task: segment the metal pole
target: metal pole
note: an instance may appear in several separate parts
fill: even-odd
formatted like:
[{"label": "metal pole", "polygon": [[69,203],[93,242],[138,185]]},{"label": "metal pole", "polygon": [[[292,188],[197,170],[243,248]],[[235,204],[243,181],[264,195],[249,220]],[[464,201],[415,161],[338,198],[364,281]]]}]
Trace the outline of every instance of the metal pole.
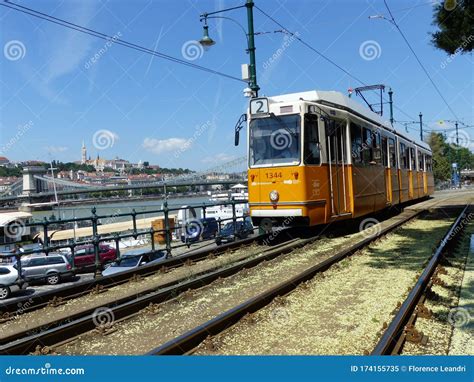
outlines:
[{"label": "metal pole", "polygon": [[254,33],[253,10],[254,4],[253,0],[247,0],[246,5],[247,10],[248,28],[248,50],[250,57],[250,87],[254,93],[256,98],[258,96],[259,87],[257,84],[256,65],[255,50]]},{"label": "metal pole", "polygon": [[91,211],[92,212],[92,216],[91,220],[92,220],[93,241],[95,257],[95,271],[94,278],[97,277],[102,276],[102,272],[100,260],[99,255],[99,246],[98,225],[98,219],[96,213],[96,209],[94,206]]},{"label": "metal pole", "polygon": [[165,200],[164,205],[164,209],[163,207],[164,213],[165,233],[166,253],[166,258],[172,257],[171,256],[171,237],[170,233],[169,216],[169,212],[167,200]]},{"label": "metal pole", "polygon": [[459,142],[458,131],[458,121],[455,122],[456,134],[456,145],[459,146]]},{"label": "metal pole", "polygon": [[393,114],[393,92],[391,88],[390,88],[388,93],[389,97],[390,115],[390,122],[393,126],[394,121]]},{"label": "metal pole", "polygon": [[420,133],[420,138],[422,142],[423,140],[423,125],[422,118],[423,116],[421,112],[419,113],[419,117]]}]

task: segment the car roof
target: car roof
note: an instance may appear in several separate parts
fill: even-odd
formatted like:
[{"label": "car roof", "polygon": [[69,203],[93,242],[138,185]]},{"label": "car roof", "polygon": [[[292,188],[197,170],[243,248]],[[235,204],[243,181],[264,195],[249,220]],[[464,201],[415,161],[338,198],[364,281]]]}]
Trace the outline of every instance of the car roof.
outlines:
[{"label": "car roof", "polygon": [[147,248],[140,248],[136,249],[133,249],[125,253],[121,254],[122,257],[130,257],[137,256],[152,252],[151,249]]},{"label": "car roof", "polygon": [[45,252],[41,252],[43,253],[36,253],[34,254],[21,256],[21,259],[24,260],[28,260],[34,258],[57,257],[64,257],[65,255],[61,253],[54,252],[50,253],[47,256]]}]

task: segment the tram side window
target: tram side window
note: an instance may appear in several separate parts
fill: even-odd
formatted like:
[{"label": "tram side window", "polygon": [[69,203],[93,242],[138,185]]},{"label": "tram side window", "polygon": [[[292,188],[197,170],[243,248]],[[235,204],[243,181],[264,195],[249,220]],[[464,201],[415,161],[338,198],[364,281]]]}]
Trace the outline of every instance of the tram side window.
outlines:
[{"label": "tram side window", "polygon": [[423,156],[423,155],[418,149],[417,153],[418,159],[418,167],[419,171],[424,171]]},{"label": "tram side window", "polygon": [[384,136],[382,138],[382,159],[383,165],[384,167],[388,167],[388,138]]},{"label": "tram side window", "polygon": [[400,164],[402,169],[407,169],[409,168],[408,153],[408,149],[405,144],[401,143],[400,144]]},{"label": "tram side window", "polygon": [[372,160],[376,162],[378,165],[382,164],[382,151],[381,136],[379,132],[374,132],[372,138],[373,147],[372,152]]},{"label": "tram side window", "polygon": [[416,171],[416,165],[415,150],[412,146],[410,149],[410,153],[411,169],[412,171]]},{"label": "tram side window", "polygon": [[396,154],[395,141],[393,138],[389,138],[388,141],[389,148],[390,166],[392,168],[397,168],[396,159]]},{"label": "tram side window", "polygon": [[373,134],[371,130],[367,128],[363,128],[363,134],[362,155],[362,160],[364,164],[368,164],[373,160],[372,156],[373,156],[372,150],[373,144],[374,146],[373,139]]},{"label": "tram side window", "polygon": [[362,143],[362,138],[361,127],[353,123],[350,124],[351,136],[351,151],[352,159],[354,164],[358,164],[362,163],[362,152],[363,148]]},{"label": "tram side window", "polygon": [[305,117],[304,154],[304,160],[306,164],[319,165],[321,156],[320,151],[320,147],[318,125],[318,118],[316,115],[306,114]]},{"label": "tram side window", "polygon": [[426,171],[428,172],[432,172],[432,160],[431,156],[427,155],[425,155]]}]

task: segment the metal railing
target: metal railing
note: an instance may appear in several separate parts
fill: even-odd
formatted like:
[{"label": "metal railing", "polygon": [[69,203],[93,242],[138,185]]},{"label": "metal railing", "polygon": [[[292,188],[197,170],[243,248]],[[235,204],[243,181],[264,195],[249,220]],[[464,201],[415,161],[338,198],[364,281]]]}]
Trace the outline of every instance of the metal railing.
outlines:
[{"label": "metal railing", "polygon": [[[223,224],[232,221],[235,236],[237,232],[237,221],[245,219],[248,215],[246,208],[242,208],[242,214],[238,216],[236,205],[247,205],[247,200],[232,200],[215,203],[206,203],[176,207],[169,207],[167,201],[163,202],[163,207],[156,210],[138,211],[134,209],[130,212],[107,215],[98,215],[95,206],[91,210],[91,215],[87,217],[76,217],[68,219],[45,219],[41,221],[27,223],[18,228],[23,229],[30,226],[30,231],[43,236],[41,248],[19,250],[20,242],[16,243],[17,250],[13,254],[21,268],[21,257],[28,255],[41,253],[48,254],[60,252],[69,256],[73,272],[79,270],[75,263],[76,248],[82,246],[92,246],[94,253],[94,269],[96,276],[101,274],[104,267],[100,257],[101,243],[115,243],[116,260],[121,259],[120,242],[124,239],[150,237],[151,250],[147,253],[165,252],[165,258],[172,257],[174,251],[185,246],[189,248],[192,243],[201,242],[214,239],[213,235],[206,235],[206,211],[211,207],[221,206],[226,207],[231,206],[232,216],[228,218],[217,218],[217,233],[220,233]],[[75,234],[73,238],[65,239],[54,244],[54,232],[63,230],[72,223],[73,227],[80,225],[91,229],[91,235],[86,235],[78,239]],[[123,231],[100,234],[99,231],[103,220],[116,222],[120,219],[122,223],[131,223],[131,228]],[[155,229],[151,223],[151,228],[137,229],[137,223],[143,215],[152,215],[162,222],[163,228]],[[177,221],[170,215],[184,210],[185,221],[181,222]],[[189,234],[190,227],[194,227],[192,230],[193,234]],[[162,244],[163,248],[157,248],[157,244]],[[174,243],[173,236],[174,236],[179,243]]]}]

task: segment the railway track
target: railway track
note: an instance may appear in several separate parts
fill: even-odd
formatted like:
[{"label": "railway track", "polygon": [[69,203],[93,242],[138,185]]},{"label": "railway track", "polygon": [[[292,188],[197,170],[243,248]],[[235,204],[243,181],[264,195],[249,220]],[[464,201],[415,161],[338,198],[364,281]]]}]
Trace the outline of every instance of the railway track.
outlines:
[{"label": "railway track", "polygon": [[147,355],[178,355],[190,353],[209,336],[215,336],[231,326],[247,315],[253,313],[269,304],[276,298],[287,294],[295,289],[303,283],[311,279],[317,274],[326,270],[333,265],[339,262],[349,256],[359,251],[374,241],[405,224],[419,214],[420,211],[401,215],[399,219],[387,226],[381,229],[375,234],[364,239],[340,251],[326,260],[283,282],[259,295],[255,296],[227,311],[185,333],[182,335],[173,339],[150,351]]},{"label": "railway track", "polygon": [[377,344],[371,354],[374,355],[393,355],[400,354],[403,350],[404,343],[408,341],[416,343],[425,343],[427,339],[422,332],[418,331],[415,326],[418,317],[430,318],[431,314],[430,310],[424,305],[427,294],[435,283],[441,282],[437,275],[443,272],[441,265],[442,260],[448,255],[450,250],[457,244],[457,238],[466,226],[465,221],[470,206],[469,205],[464,208],[434,252],[434,253],[427,266],[422,272],[415,285],[404,302],[399,308],[394,318],[385,331]]},{"label": "railway track", "polygon": [[6,302],[0,302],[0,324],[17,316],[26,313],[49,306],[65,302],[88,294],[95,290],[99,290],[103,291],[128,282],[137,276],[146,277],[160,271],[176,268],[190,263],[194,263],[205,259],[211,256],[218,256],[226,253],[227,251],[240,249],[266,239],[269,234],[264,234],[245,239],[240,241],[226,244],[215,248],[194,250],[188,254],[173,257],[157,264],[145,266],[115,275],[106,277],[102,277],[77,283],[61,288],[57,288],[39,293],[32,296],[25,296]]}]

